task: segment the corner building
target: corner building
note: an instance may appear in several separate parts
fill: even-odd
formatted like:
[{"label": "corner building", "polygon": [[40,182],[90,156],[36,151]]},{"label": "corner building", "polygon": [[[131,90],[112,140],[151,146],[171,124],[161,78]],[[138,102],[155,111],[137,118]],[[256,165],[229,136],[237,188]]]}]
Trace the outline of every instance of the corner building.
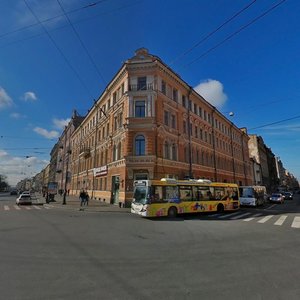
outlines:
[{"label": "corner building", "polygon": [[163,177],[171,177],[181,179],[189,177],[210,179],[214,181],[227,182],[233,182],[243,185],[252,184],[252,178],[248,148],[248,137],[244,130],[240,130],[194,90],[156,56],[149,54],[146,48],[136,50],[135,56],[125,62],[121,68],[92,107],[82,123],[74,132],[71,139],[72,150],[71,169],[72,175],[71,192],[78,195],[82,188],[86,189],[90,196],[110,203],[117,204],[121,202],[128,206],[132,200],[134,180],[143,179],[159,179]]}]

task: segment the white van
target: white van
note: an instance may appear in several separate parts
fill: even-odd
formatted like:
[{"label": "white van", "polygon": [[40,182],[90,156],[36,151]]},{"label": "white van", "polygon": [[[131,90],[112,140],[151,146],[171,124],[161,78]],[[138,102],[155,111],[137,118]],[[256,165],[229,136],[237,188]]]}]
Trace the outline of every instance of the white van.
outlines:
[{"label": "white van", "polygon": [[239,196],[240,205],[249,206],[259,206],[264,204],[265,203],[266,193],[266,187],[264,186],[240,186],[239,188],[240,198]]}]

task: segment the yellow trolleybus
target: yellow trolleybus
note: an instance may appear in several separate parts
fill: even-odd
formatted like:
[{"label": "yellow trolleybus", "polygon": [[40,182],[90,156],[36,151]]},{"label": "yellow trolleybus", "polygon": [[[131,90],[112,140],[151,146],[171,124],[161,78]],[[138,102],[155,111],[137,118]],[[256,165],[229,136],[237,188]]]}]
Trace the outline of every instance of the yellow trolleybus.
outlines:
[{"label": "yellow trolleybus", "polygon": [[156,217],[165,216],[174,217],[178,214],[186,213],[209,212],[218,212],[238,210],[240,206],[239,199],[239,192],[237,184],[212,182],[204,179],[194,180],[180,180],[165,178],[160,179],[162,180],[138,180],[134,182],[134,191],[133,200],[131,206],[131,212],[146,217]]}]

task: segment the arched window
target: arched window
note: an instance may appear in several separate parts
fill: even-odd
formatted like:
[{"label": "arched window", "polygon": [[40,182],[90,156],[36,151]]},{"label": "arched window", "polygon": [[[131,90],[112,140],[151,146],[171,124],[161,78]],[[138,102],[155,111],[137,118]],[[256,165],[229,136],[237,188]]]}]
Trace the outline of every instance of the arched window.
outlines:
[{"label": "arched window", "polygon": [[135,155],[140,156],[146,155],[145,154],[145,137],[142,135],[138,135],[137,137],[136,135],[135,142]]}]

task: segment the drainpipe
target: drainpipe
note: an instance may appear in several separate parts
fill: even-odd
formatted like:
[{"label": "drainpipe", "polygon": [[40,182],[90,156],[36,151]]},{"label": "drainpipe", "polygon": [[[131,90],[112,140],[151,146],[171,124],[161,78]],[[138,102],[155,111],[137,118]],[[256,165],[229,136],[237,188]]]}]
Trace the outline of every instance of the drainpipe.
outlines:
[{"label": "drainpipe", "polygon": [[192,161],[192,153],[191,136],[191,132],[190,115],[190,96],[192,92],[192,88],[190,87],[188,94],[188,100],[187,98],[188,104],[188,137],[189,155],[189,178],[193,178]]}]

